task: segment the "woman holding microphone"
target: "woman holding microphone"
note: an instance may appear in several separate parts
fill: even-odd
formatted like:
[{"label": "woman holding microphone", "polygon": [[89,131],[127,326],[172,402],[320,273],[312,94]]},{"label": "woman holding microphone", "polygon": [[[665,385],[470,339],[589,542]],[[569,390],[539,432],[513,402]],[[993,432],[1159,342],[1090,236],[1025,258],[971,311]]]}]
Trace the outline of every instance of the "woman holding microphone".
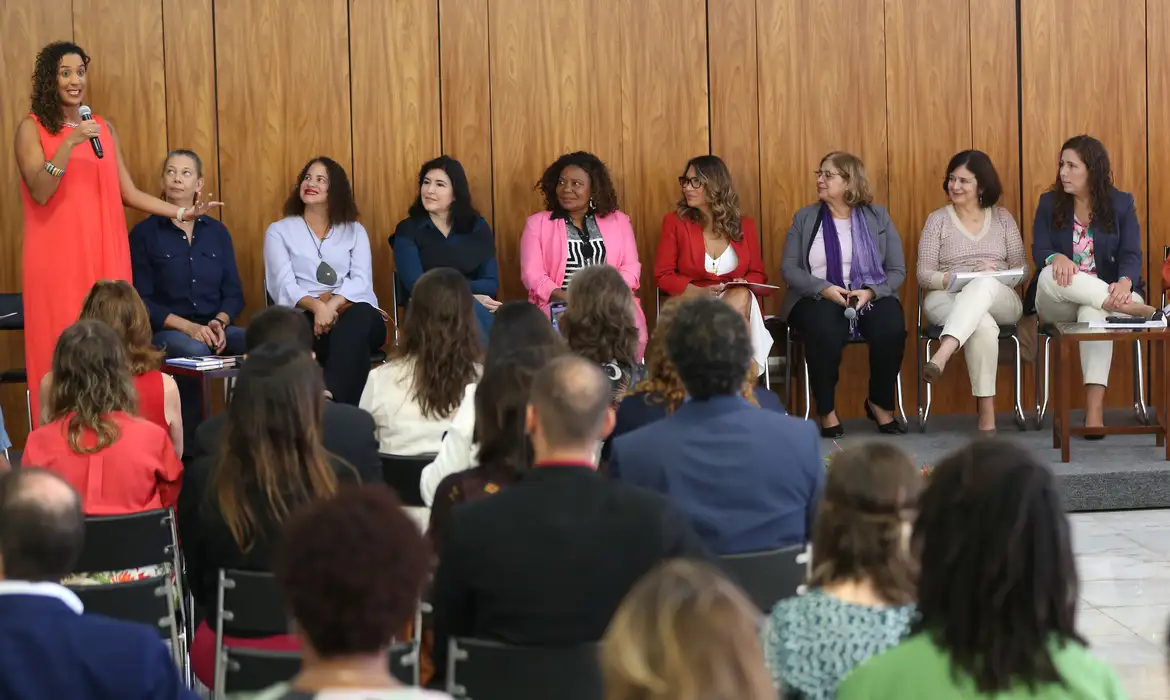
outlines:
[{"label": "woman holding microphone", "polygon": [[[78,317],[83,300],[94,283],[102,279],[132,279],[124,206],[182,221],[192,221],[220,203],[203,201],[197,194],[193,207],[179,207],[138,190],[124,165],[114,127],[83,107],[90,58],[78,45],[58,41],[45,47],[36,57],[30,114],[21,120],[16,133],[15,155],[22,178],[23,222],[23,285],[26,361],[29,386],[37,386],[49,368],[57,336]],[[38,396],[32,392],[32,416],[40,415]]]}]

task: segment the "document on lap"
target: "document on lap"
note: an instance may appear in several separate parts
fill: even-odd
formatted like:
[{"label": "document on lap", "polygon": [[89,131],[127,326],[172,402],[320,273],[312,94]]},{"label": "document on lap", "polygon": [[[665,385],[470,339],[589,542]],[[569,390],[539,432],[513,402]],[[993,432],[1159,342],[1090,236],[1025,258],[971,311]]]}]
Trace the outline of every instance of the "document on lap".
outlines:
[{"label": "document on lap", "polygon": [[996,279],[1008,287],[1016,287],[1024,281],[1026,274],[1026,268],[1015,268],[1007,270],[980,272],[962,272],[954,273],[946,291],[957,292],[967,285],[972,280],[984,278]]},{"label": "document on lap", "polygon": [[724,287],[729,288],[735,286],[745,286],[772,289],[780,289],[779,286],[761,283],[757,283],[742,281],[733,281],[725,283]]}]

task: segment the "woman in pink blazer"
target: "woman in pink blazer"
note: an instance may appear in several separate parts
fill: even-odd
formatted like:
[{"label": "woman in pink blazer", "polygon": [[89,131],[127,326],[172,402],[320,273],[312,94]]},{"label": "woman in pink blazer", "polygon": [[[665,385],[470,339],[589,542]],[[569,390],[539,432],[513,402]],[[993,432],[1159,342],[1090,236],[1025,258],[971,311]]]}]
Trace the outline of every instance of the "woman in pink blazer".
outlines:
[{"label": "woman in pink blazer", "polygon": [[567,300],[567,291],[573,274],[588,265],[605,263],[616,268],[631,289],[639,335],[637,358],[641,359],[646,343],[646,320],[636,293],[639,287],[641,270],[635,237],[629,217],[618,210],[616,193],[606,166],[595,156],[586,152],[576,152],[561,156],[547,168],[536,187],[544,194],[546,210],[529,217],[521,241],[521,279],[529,293],[529,301],[547,313],[551,302]]}]

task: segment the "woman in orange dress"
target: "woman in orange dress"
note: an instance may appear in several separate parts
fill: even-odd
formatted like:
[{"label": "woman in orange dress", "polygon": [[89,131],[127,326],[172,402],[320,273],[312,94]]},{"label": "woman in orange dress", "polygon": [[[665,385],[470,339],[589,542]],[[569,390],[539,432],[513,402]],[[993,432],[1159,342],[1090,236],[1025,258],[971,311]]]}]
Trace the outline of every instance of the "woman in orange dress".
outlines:
[{"label": "woman in orange dress", "polygon": [[[91,286],[100,279],[132,279],[124,206],[189,222],[220,203],[204,201],[197,195],[194,207],[182,208],[138,190],[123,163],[118,138],[112,126],[96,115],[83,121],[81,114],[87,83],[88,54],[73,43],[59,42],[47,45],[36,57],[30,114],[20,121],[15,138],[15,153],[22,179],[23,221],[23,287],[26,363],[29,387],[37,387],[49,369],[56,340],[62,331],[77,319],[83,301]],[[40,415],[39,398],[35,390],[31,394],[34,421]],[[88,142],[97,137],[105,154],[100,159]]]}]

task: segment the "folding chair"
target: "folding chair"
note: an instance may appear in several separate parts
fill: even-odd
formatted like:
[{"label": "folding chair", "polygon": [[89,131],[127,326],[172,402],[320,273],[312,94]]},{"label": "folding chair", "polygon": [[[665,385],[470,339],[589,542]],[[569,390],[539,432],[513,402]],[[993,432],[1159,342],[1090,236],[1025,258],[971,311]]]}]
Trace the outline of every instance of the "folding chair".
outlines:
[{"label": "folding chair", "polygon": [[[917,365],[917,405],[920,432],[925,432],[929,418],[933,394],[933,385],[925,380],[925,364],[931,360],[932,354],[931,345],[935,342],[941,342],[943,324],[924,324],[922,308],[924,296],[924,289],[919,285],[917,299],[917,318],[918,338],[916,343]],[[1016,324],[999,324],[999,340],[1011,340],[1014,348],[1013,382],[1014,390],[1014,420],[1020,430],[1027,430],[1027,421],[1022,402],[1022,352]],[[925,405],[922,401],[925,395]]]},{"label": "folding chair", "polygon": [[405,506],[420,507],[426,507],[421,495],[420,487],[421,471],[434,460],[437,454],[427,454],[410,456],[380,453],[383,477],[386,484],[393,488]]},{"label": "folding chair", "polygon": [[[0,331],[24,331],[24,324],[23,298],[21,293],[0,293]],[[17,367],[0,371],[0,385],[9,384],[24,384],[26,388],[26,409],[29,433],[33,430],[34,420],[31,407],[31,392],[28,384],[27,373],[25,367]]]},{"label": "folding chair", "polygon": [[806,545],[801,544],[769,551],[719,556],[719,565],[727,575],[740,585],[759,609],[766,615],[781,600],[801,594],[805,591],[811,555]]},{"label": "folding chair", "polygon": [[454,637],[449,642],[447,677],[447,692],[455,699],[496,700],[600,700],[604,697],[599,660],[599,646],[594,644],[563,648],[518,647],[490,641]]},{"label": "folding chair", "polygon": [[[790,415],[796,415],[794,408],[796,401],[796,393],[792,383],[793,379],[792,374],[794,362],[794,358],[799,357],[800,364],[803,369],[804,403],[804,419],[810,419],[812,401],[808,367],[803,336],[789,325],[786,339],[785,388],[786,395],[785,400]],[[904,406],[901,372],[896,376],[896,394],[898,414],[903,424],[907,424]],[[846,346],[862,344],[867,343],[863,338],[851,338],[847,341]]]},{"label": "folding chair", "polygon": [[215,656],[214,697],[218,700],[225,698],[230,693],[257,691],[294,677],[300,668],[300,655],[294,652],[277,652],[237,648],[224,644],[225,630],[230,622],[231,634],[258,638],[288,633],[288,625],[282,596],[271,573],[220,569],[218,577],[215,619]]}]

